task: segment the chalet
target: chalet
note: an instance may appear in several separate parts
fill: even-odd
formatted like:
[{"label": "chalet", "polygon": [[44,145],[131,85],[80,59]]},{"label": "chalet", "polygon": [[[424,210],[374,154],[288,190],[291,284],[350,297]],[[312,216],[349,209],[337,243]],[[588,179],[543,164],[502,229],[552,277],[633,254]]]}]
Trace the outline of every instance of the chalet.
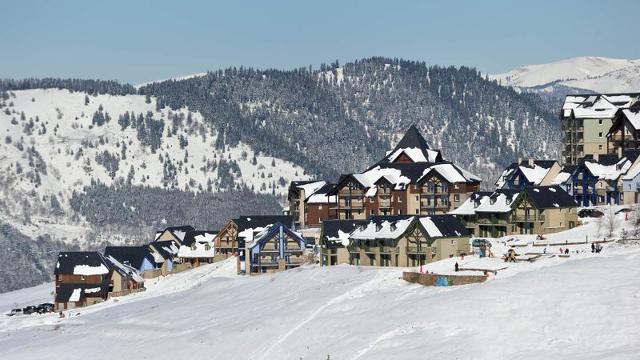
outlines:
[{"label": "chalet", "polygon": [[127,295],[139,291],[144,290],[144,279],[135,268],[122,263],[111,256],[104,256],[112,265],[113,270],[111,274],[110,281],[109,296],[111,297]]},{"label": "chalet", "polygon": [[149,251],[153,257],[157,268],[161,269],[160,270],[160,274],[164,276],[173,271],[174,261],[177,257],[179,246],[175,240],[157,240],[149,243],[146,247]]},{"label": "chalet", "polygon": [[371,217],[367,224],[357,227],[349,236],[348,249],[352,266],[353,265],[406,267],[422,265],[434,261],[470,253],[470,234],[460,221],[451,215],[411,216],[406,215],[402,216],[377,216]]},{"label": "chalet", "polygon": [[556,160],[538,160],[530,159],[523,161],[519,161],[508,166],[503,172],[495,184],[496,188],[509,189],[514,189],[518,190],[530,186],[541,186],[552,185],[552,183],[561,170],[561,167]]},{"label": "chalet", "polygon": [[640,94],[634,93],[625,94],[577,94],[567,95],[561,110],[560,117],[563,134],[563,149],[562,154],[565,164],[572,165],[577,165],[587,156],[597,157],[609,153],[615,153],[614,149],[618,144],[622,145],[629,139],[624,137],[634,134],[625,134],[619,131],[622,127],[616,124],[617,131],[610,132],[615,122],[621,122],[619,111],[636,107],[640,98]]},{"label": "chalet", "polygon": [[194,227],[187,225],[184,226],[180,226],[168,227],[166,229],[157,232],[154,240],[157,241],[169,241],[169,240],[177,242],[178,247],[183,240],[185,235],[189,231],[194,231],[195,229]]},{"label": "chalet", "polygon": [[305,252],[306,246],[305,239],[299,234],[280,222],[276,222],[265,227],[258,231],[254,228],[249,230],[245,230],[243,243],[244,247],[242,253],[247,255],[238,257],[238,274],[256,274],[281,271],[300,266],[305,262]]},{"label": "chalet", "polygon": [[142,274],[150,270],[154,270],[156,267],[156,262],[148,247],[144,246],[107,246],[105,249],[105,257],[109,258],[110,257],[122,264],[135,269],[138,274]]},{"label": "chalet", "polygon": [[627,172],[622,178],[622,198],[620,203],[626,205],[636,204],[640,203],[640,163],[636,163],[631,166]]},{"label": "chalet", "polygon": [[632,108],[624,109],[620,109],[617,111],[611,127],[607,134],[607,149],[609,153],[617,153],[620,151],[635,149],[640,149],[640,102],[636,102]]},{"label": "chalet", "polygon": [[215,254],[215,238],[217,234],[217,231],[196,231],[187,232],[177,254],[183,263],[191,263],[192,266],[198,266],[202,263],[210,263],[214,262]]},{"label": "chalet", "polygon": [[294,216],[296,228],[314,227],[319,226],[322,220],[338,217],[334,207],[337,201],[336,196],[329,196],[328,192],[332,190],[335,185],[322,181],[313,181],[292,181],[289,187],[288,195],[289,209],[289,215]]},{"label": "chalet", "polygon": [[235,219],[230,219],[217,234],[214,245],[216,254],[224,258],[238,255],[238,249],[244,249],[244,244],[239,244],[239,240],[242,241],[242,235],[253,231],[258,230],[279,222],[292,229],[295,229],[294,221],[294,217],[289,215],[253,215],[249,216],[242,216]]},{"label": "chalet", "polygon": [[545,186],[526,187],[520,190],[499,189],[491,193],[482,192],[472,195],[467,202],[458,208],[451,211],[450,214],[454,215],[466,222],[467,229],[475,224],[474,235],[484,237],[501,237],[516,234],[546,234],[566,230],[572,228],[578,224],[577,212],[577,205],[572,196],[557,185]]},{"label": "chalet", "polygon": [[579,165],[566,167],[559,173],[554,182],[572,195],[579,206],[589,206],[611,204],[633,203],[636,197],[635,190],[629,187],[630,178],[627,178],[627,187],[623,190],[626,174],[640,165],[640,150],[625,150],[621,155],[611,154],[601,155],[594,157],[587,157],[581,161]]},{"label": "chalet", "polygon": [[358,227],[367,224],[368,220],[326,220],[322,222],[320,238],[319,242],[321,255],[321,265],[329,265],[346,264],[350,263],[349,253],[347,247],[349,244],[349,235]]},{"label": "chalet", "polygon": [[[363,220],[371,216],[443,214],[463,203],[470,193],[479,190],[480,178],[450,162],[444,160],[441,152],[430,148],[415,126],[411,126],[397,145],[379,161],[361,173],[343,174],[334,185],[316,181],[312,182],[293,182],[290,187],[289,198],[289,213],[295,216],[297,224],[304,226],[318,226],[323,221],[331,219],[346,220]],[[311,196],[306,195],[312,192]]]},{"label": "chalet", "polygon": [[59,254],[54,272],[56,293],[55,300],[55,306],[57,310],[68,309],[90,305],[107,300],[111,285],[113,266],[104,256],[97,252],[60,252]]}]

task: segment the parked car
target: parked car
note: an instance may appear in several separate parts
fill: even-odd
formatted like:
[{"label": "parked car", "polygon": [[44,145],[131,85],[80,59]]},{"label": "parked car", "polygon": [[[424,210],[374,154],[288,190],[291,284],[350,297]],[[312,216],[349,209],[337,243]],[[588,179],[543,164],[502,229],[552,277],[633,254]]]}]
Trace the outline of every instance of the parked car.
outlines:
[{"label": "parked car", "polygon": [[35,313],[37,313],[38,310],[37,307],[32,305],[33,306],[28,306],[22,309],[23,314],[28,315]]},{"label": "parked car", "polygon": [[5,315],[9,316],[13,316],[18,315],[22,313],[22,309],[18,308],[17,309],[13,309],[8,313]]},{"label": "parked car", "polygon": [[41,314],[52,312],[54,311],[54,304],[50,303],[42,303],[37,306],[38,313]]},{"label": "parked car", "polygon": [[581,218],[588,217],[593,217],[598,218],[604,216],[604,213],[598,210],[594,209],[583,209],[578,212],[578,216]]}]

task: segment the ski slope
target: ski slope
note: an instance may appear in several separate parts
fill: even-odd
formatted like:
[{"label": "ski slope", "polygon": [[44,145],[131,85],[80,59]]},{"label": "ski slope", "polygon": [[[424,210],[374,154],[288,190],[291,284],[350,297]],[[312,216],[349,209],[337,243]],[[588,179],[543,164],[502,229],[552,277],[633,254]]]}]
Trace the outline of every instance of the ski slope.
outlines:
[{"label": "ski slope", "polygon": [[[325,268],[310,266],[277,274],[252,277],[236,276],[234,259],[148,282],[148,291],[83,309],[71,310],[63,320],[55,314],[40,316],[3,317],[0,321],[0,359],[112,359],[117,358],[174,359],[182,357],[221,359],[408,359],[432,357],[443,359],[487,359],[506,358],[529,359],[603,358],[636,359],[640,346],[640,305],[640,266],[640,248],[608,245],[602,253],[581,252],[568,258],[553,257],[533,263],[506,264],[498,259],[488,259],[481,265],[510,266],[483,284],[446,288],[424,287],[399,280],[403,269],[341,266]],[[49,284],[0,295],[0,305],[17,304],[24,306],[45,295]],[[432,272],[452,267],[451,260],[430,264]],[[484,260],[471,256],[464,260],[477,263]]]}]

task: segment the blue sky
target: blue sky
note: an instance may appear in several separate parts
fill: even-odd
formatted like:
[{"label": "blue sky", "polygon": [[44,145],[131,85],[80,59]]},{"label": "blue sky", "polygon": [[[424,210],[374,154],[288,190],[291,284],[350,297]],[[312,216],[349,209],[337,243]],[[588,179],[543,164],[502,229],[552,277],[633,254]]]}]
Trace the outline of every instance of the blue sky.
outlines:
[{"label": "blue sky", "polygon": [[112,79],[135,83],[232,66],[274,67],[286,69],[311,65],[315,68],[338,59],[342,62],[369,56],[399,57],[442,65],[468,65],[490,73],[503,72],[524,64],[543,63],[570,57],[589,55],[640,59],[640,47],[636,41],[639,34],[636,17],[640,9],[640,1],[553,1],[549,0],[523,1],[376,1],[228,1],[58,1],[0,0],[2,12],[2,28],[0,60],[0,77],[18,78],[47,76]]}]

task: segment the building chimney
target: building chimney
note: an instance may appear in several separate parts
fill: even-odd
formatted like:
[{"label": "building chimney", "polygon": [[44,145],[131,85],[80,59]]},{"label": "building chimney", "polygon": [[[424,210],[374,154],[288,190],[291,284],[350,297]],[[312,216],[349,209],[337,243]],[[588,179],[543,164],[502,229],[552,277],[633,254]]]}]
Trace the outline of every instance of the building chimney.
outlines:
[{"label": "building chimney", "polygon": [[593,158],[594,161],[599,162],[599,154],[595,153],[596,154],[592,154]]},{"label": "building chimney", "polygon": [[622,146],[619,146],[617,149],[618,159],[622,159],[623,155],[623,151]]},{"label": "building chimney", "polygon": [[522,161],[522,158],[520,157],[518,157],[517,162],[518,165],[520,165]]},{"label": "building chimney", "polygon": [[529,157],[528,162],[529,167],[534,167],[534,159],[532,158],[530,158]]}]

